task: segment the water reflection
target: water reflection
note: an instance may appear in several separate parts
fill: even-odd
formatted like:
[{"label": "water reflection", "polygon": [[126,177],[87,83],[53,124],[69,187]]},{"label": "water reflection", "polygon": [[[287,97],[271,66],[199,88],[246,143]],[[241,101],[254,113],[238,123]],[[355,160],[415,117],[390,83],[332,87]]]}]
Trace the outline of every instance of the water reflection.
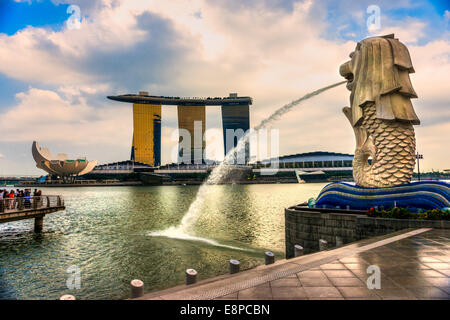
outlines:
[{"label": "water reflection", "polygon": [[[197,193],[198,186],[53,188],[42,191],[48,194],[61,194],[65,197],[66,211],[47,215],[44,222],[44,232],[37,237],[32,231],[34,222],[26,220],[0,225],[0,299],[57,299],[63,294],[70,293],[82,299],[114,299],[127,298],[129,293],[129,281],[135,277],[145,281],[147,291],[165,288],[184,282],[184,269],[191,268],[198,270],[200,279],[228,272],[228,259],[239,259],[243,270],[264,262],[262,252],[270,249],[282,257],[284,249],[284,208],[318,194],[324,184],[310,185],[291,184],[287,185],[226,185],[212,186],[214,191],[202,209],[202,214],[195,225],[195,235],[216,241],[222,245],[237,247],[245,250],[235,250],[224,247],[218,247],[204,242],[148,236],[151,232],[178,225]],[[66,288],[67,270],[72,265],[77,265],[81,270],[81,290],[71,291]]]}]

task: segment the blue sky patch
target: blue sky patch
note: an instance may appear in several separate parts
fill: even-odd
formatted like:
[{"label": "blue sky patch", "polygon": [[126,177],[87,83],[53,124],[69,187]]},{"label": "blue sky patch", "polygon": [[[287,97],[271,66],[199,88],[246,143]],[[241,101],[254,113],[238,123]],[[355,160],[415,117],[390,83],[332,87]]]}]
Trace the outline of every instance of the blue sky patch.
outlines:
[{"label": "blue sky patch", "polygon": [[[381,29],[410,21],[420,21],[426,24],[423,37],[419,41],[418,45],[423,45],[437,38],[441,38],[445,29],[449,27],[444,15],[446,10],[450,10],[447,1],[414,1],[410,6],[391,8],[387,8],[383,4],[379,4],[381,15]],[[367,4],[363,3],[356,3],[352,8],[342,7],[346,4],[336,1],[328,4],[326,20],[329,26],[321,36],[329,40],[336,40],[340,39],[358,41],[368,36],[367,24],[367,20],[370,14],[366,12],[367,10]],[[377,5],[375,0],[373,4]]]},{"label": "blue sky patch", "polygon": [[63,4],[55,5],[49,0],[26,2],[16,2],[12,0],[0,0],[0,33],[5,33],[9,35],[12,35],[28,26],[39,27],[49,27],[56,31],[61,30],[64,25],[64,23],[70,16],[67,12],[68,4]]},{"label": "blue sky patch", "polygon": [[30,84],[24,82],[19,80],[12,79],[0,73],[0,113],[4,113],[6,109],[10,108],[17,103],[17,101],[15,96],[17,93],[27,91]]}]

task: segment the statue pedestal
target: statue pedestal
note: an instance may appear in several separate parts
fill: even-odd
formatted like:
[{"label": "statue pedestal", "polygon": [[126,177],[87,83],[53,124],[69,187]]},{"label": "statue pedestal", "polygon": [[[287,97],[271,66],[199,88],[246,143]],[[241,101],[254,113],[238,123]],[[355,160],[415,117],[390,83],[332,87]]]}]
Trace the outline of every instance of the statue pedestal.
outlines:
[{"label": "statue pedestal", "polygon": [[373,207],[383,207],[387,209],[395,207],[407,207],[412,211],[436,209],[441,209],[450,207],[450,184],[442,181],[421,181],[393,187],[381,188],[370,188],[362,187],[349,183],[332,183],[323,188],[318,197],[315,204],[319,208],[323,207],[330,208],[340,207],[342,209],[367,210]]}]

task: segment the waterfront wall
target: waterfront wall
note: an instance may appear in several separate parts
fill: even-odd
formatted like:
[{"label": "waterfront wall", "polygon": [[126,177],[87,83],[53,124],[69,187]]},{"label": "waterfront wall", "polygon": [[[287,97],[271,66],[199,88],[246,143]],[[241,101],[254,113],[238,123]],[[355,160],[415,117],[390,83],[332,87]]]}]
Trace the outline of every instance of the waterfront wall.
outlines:
[{"label": "waterfront wall", "polygon": [[304,249],[305,254],[319,251],[319,239],[325,239],[328,243],[328,248],[336,247],[336,237],[340,237],[344,244],[376,236],[382,235],[409,228],[425,228],[450,229],[450,221],[443,221],[397,219],[383,218],[372,218],[362,214],[357,214],[338,212],[334,212],[326,210],[292,207],[285,210],[285,232],[286,258],[290,258],[294,257],[294,245],[301,245]]}]

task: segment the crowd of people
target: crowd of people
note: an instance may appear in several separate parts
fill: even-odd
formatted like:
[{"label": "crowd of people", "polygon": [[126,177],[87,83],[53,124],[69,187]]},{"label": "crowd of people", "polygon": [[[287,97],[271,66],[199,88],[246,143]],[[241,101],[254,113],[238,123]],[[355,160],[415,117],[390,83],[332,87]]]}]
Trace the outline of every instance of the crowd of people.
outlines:
[{"label": "crowd of people", "polygon": [[32,199],[38,204],[41,200],[41,196],[42,194],[41,190],[34,189],[33,194],[30,189],[19,190],[19,189],[14,190],[12,189],[9,191],[5,189],[0,191],[0,212],[6,209],[15,209],[30,208]]}]

